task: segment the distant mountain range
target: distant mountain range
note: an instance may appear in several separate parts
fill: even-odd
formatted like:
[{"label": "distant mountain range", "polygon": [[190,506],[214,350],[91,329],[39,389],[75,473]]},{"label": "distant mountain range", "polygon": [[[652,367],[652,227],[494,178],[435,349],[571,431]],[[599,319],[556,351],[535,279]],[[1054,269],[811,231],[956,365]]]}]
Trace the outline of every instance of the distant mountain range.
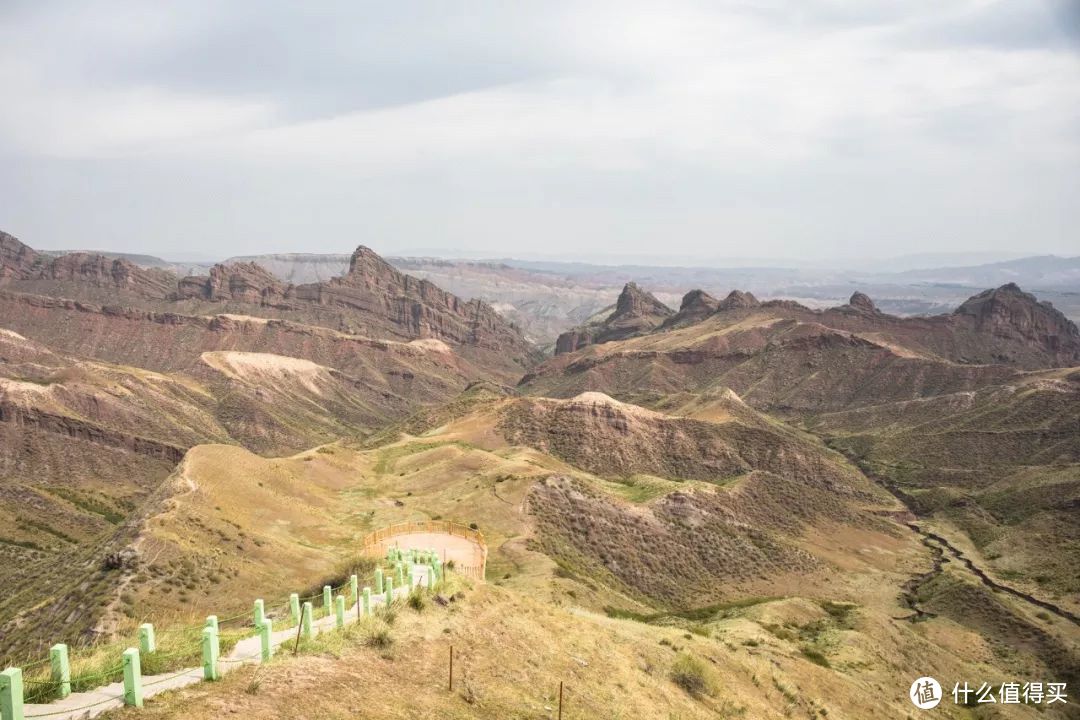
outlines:
[{"label": "distant mountain range", "polygon": [[[1034,256],[981,264],[892,270],[934,260],[949,260],[980,255],[928,254],[899,258],[887,268],[866,269],[860,261],[858,269],[785,266],[776,264],[724,267],[676,267],[641,265],[612,265],[506,258],[486,260],[415,257],[387,257],[387,261],[399,270],[429,280],[459,296],[483,300],[521,328],[535,343],[552,349],[557,336],[614,304],[624,284],[630,282],[649,288],[658,299],[673,306],[691,289],[701,289],[719,297],[738,287],[763,299],[791,299],[819,309],[844,303],[854,290],[871,295],[882,310],[899,315],[930,315],[949,311],[976,291],[1013,282],[1053,304],[1072,320],[1080,320],[1080,257]],[[240,256],[224,260],[223,264],[256,263],[285,283],[299,284],[324,282],[348,272],[350,254],[289,253]],[[106,257],[123,259],[141,267],[166,270],[179,276],[208,274],[212,265],[167,260],[148,255],[105,252]]]}]

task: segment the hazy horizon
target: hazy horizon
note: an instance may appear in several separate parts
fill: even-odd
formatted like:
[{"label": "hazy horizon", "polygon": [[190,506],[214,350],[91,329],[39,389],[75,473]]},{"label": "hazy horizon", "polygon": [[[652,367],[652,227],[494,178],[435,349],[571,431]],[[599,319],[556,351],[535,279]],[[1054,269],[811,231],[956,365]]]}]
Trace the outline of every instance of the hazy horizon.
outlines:
[{"label": "hazy horizon", "polygon": [[313,6],[260,3],[144,3],[110,0],[97,3],[13,2],[0,9],[0,73],[13,99],[0,118],[0,227],[34,247],[220,258],[272,252],[347,252],[362,243],[382,254],[587,261],[651,258],[654,264],[687,264],[743,257],[773,263],[878,262],[909,255],[1076,255],[1080,210],[1080,11],[1068,0],[921,0],[903,5],[877,0],[851,5],[826,0],[663,4],[588,2],[502,7],[331,2]]},{"label": "hazy horizon", "polygon": [[[480,252],[465,252],[449,248],[401,248],[395,253],[382,252],[378,247],[372,247],[378,254],[390,258],[456,260],[470,262],[516,261],[521,263],[579,265],[603,267],[698,267],[721,268],[819,269],[827,267],[839,270],[867,270],[887,262],[890,267],[881,271],[930,268],[977,266],[1030,258],[1051,256],[1069,259],[1080,256],[1007,252],[960,252],[916,253],[875,257],[869,256],[845,258],[767,257],[704,257],[613,253],[609,254],[569,253],[551,254],[524,252],[511,255],[493,255]],[[276,256],[349,256],[356,248],[330,249],[319,251],[268,250],[264,252],[239,255],[215,255],[207,253],[147,249],[139,252],[131,252],[99,247],[35,247],[38,251],[53,254],[76,252],[96,253],[108,255],[143,255],[167,262],[201,264],[216,263],[229,260]]]}]

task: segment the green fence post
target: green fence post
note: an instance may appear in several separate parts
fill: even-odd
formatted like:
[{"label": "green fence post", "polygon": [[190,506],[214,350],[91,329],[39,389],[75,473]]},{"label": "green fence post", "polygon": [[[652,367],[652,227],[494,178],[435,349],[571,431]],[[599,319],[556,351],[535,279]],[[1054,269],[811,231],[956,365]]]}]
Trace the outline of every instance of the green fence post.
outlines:
[{"label": "green fence post", "polygon": [[313,606],[312,602],[308,601],[303,604],[302,627],[302,636],[306,639],[311,639],[314,637],[313,632],[312,620],[313,612]]},{"label": "green fence post", "polygon": [[139,631],[140,653],[148,655],[156,652],[156,638],[153,625],[149,623],[145,623],[139,626]]},{"label": "green fence post", "polygon": [[24,720],[24,690],[22,670],[18,668],[8,668],[0,673],[0,716],[5,720]]},{"label": "green fence post", "polygon": [[260,641],[261,647],[261,661],[265,663],[269,661],[273,655],[272,632],[272,620],[264,618],[263,624],[259,626]]},{"label": "green fence post", "polygon": [[203,629],[202,640],[202,651],[203,673],[204,680],[214,681],[220,678],[218,664],[220,646],[216,627],[209,625]]},{"label": "green fence post", "polygon": [[430,591],[434,591],[435,581],[435,574],[434,567],[433,563],[426,566],[427,568],[426,572],[427,588]]},{"label": "green fence post", "polygon": [[403,562],[398,561],[395,566],[397,585],[404,588],[405,583]]},{"label": "green fence post", "polygon": [[290,609],[291,625],[297,625],[300,623],[301,615],[299,596],[297,593],[292,593],[289,600],[290,604]]},{"label": "green fence post", "polygon": [[206,620],[206,627],[211,627],[216,635],[219,631],[219,626],[218,619],[216,615],[209,615]]},{"label": "green fence post", "polygon": [[257,629],[261,627],[266,619],[265,614],[265,605],[263,599],[255,599],[253,607],[253,619],[255,628]]},{"label": "green fence post", "polygon": [[344,596],[339,594],[335,599],[335,607],[336,627],[339,629],[343,628],[345,623],[345,600]]},{"label": "green fence post", "polygon": [[323,587],[323,606],[327,616],[331,616],[333,599],[332,596],[332,590],[331,586],[327,585]]},{"label": "green fence post", "polygon": [[123,652],[123,670],[124,704],[139,708],[143,707],[143,694],[141,672],[141,666],[139,650],[135,648],[129,648]]},{"label": "green fence post", "polygon": [[350,576],[349,583],[350,590],[349,601],[349,606],[352,607],[357,603],[358,597],[358,576],[354,574]]},{"label": "green fence post", "polygon": [[390,578],[386,578],[385,585],[385,597],[386,605],[388,608],[393,601],[393,580]]},{"label": "green fence post", "polygon": [[375,573],[375,593],[381,594],[384,590],[384,581],[383,572],[382,568],[376,568]]},{"label": "green fence post", "polygon": [[363,588],[363,613],[366,617],[371,614],[371,589],[368,585]]},{"label": "green fence post", "polygon": [[69,652],[67,644],[56,644],[50,648],[50,653],[51,675],[53,682],[57,683],[60,699],[68,697],[71,692]]}]

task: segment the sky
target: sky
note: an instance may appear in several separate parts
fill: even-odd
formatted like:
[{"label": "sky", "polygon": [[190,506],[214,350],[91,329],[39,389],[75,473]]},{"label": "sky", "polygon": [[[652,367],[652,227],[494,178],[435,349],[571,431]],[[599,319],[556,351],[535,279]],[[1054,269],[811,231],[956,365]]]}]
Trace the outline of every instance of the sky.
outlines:
[{"label": "sky", "polygon": [[147,3],[141,0],[4,0],[0,5],[0,227],[36,248],[106,250],[211,259],[269,252],[346,252],[363,243],[385,254],[673,261],[724,258],[794,258],[818,263],[836,258],[884,258],[913,253],[1080,254],[1080,3],[1073,0],[798,0],[459,2],[204,0]]}]

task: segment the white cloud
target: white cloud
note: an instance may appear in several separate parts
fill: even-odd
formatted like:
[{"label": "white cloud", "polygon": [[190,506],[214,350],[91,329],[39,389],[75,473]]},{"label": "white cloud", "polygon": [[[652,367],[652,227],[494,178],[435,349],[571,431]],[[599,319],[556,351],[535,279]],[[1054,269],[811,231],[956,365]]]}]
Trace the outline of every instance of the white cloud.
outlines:
[{"label": "white cloud", "polygon": [[[230,17],[217,5],[154,6],[147,16],[30,14],[0,33],[0,81],[17,100],[0,115],[0,149],[11,157],[96,160],[95,173],[147,173],[136,193],[171,197],[171,177],[199,172],[221,177],[230,207],[244,207],[251,237],[289,242],[306,218],[284,218],[290,208],[269,198],[288,197],[299,186],[335,232],[362,225],[401,233],[404,244],[431,245],[425,235],[494,246],[519,233],[531,243],[555,236],[570,249],[586,238],[602,246],[645,245],[660,233],[686,253],[715,236],[746,239],[782,256],[823,245],[841,253],[849,242],[936,244],[943,235],[958,247],[1005,246],[1018,231],[1059,252],[1080,212],[1066,199],[1080,172],[1080,67],[1073,52],[1039,43],[1046,19],[1027,15],[1015,0],[887,0],[774,2],[557,3],[449,17],[443,4],[396,15],[384,6],[343,4],[338,14],[316,15],[256,4]],[[110,240],[126,235],[135,244],[160,222],[173,230],[212,216],[218,197],[191,197],[150,217],[124,216],[131,204],[99,210],[118,213]],[[33,215],[37,193],[59,192],[58,202],[82,203],[44,170],[13,215],[33,231],[59,238],[63,221]],[[429,208],[430,225],[421,216],[402,221],[401,208]],[[358,201],[342,188],[376,186]],[[982,17],[994,17],[993,32],[980,33]],[[105,42],[102,61],[88,47]]]}]

